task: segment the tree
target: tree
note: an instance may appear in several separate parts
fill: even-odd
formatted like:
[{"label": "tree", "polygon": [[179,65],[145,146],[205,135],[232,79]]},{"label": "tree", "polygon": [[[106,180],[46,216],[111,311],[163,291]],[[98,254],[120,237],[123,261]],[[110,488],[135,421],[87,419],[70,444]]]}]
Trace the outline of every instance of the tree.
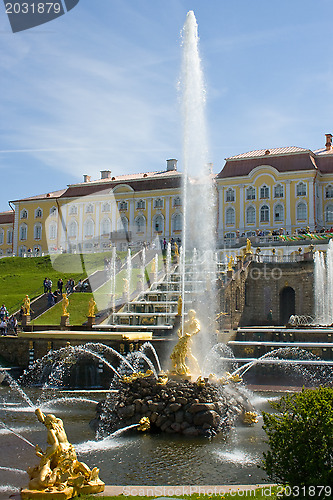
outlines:
[{"label": "tree", "polygon": [[265,453],[262,467],[270,479],[281,484],[301,488],[302,498],[327,498],[324,491],[320,495],[318,487],[315,496],[309,493],[309,486],[333,486],[333,388],[327,387],[321,387],[313,390],[308,389],[296,394],[283,396],[279,401],[271,403],[272,407],[279,412],[275,414],[263,413],[264,429],[268,437],[269,451]]}]

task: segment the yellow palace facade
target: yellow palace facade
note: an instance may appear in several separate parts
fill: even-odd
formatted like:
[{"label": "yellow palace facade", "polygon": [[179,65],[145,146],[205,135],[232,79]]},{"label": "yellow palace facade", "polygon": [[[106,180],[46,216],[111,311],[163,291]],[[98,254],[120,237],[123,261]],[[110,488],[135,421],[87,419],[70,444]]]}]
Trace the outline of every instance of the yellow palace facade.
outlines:
[{"label": "yellow palace facade", "polygon": [[[165,170],[113,177],[111,171],[102,171],[100,180],[92,180],[86,174],[82,183],[73,184],[62,190],[10,201],[12,211],[0,214],[0,255],[24,255],[31,252],[35,254],[61,252],[87,252],[108,250],[113,244],[120,248],[156,240],[182,240],[182,216],[181,173],[177,169],[177,160],[169,159]],[[329,229],[333,226],[333,158],[332,135],[327,133],[325,146],[317,151],[295,147],[289,147],[258,150],[228,158],[223,168],[214,178],[216,198],[216,230],[218,247],[222,248],[226,243],[231,244],[239,237],[282,233],[291,235],[308,227],[311,232]],[[198,218],[197,224],[205,223]]]}]

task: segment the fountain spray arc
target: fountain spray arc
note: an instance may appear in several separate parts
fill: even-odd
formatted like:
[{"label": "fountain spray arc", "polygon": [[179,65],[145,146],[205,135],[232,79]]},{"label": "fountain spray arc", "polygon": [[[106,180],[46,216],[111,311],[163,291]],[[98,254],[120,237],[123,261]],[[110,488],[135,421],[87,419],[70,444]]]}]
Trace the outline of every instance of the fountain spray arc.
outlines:
[{"label": "fountain spray arc", "polygon": [[[215,235],[214,201],[215,197],[210,166],[208,162],[208,148],[207,129],[205,111],[205,87],[198,45],[198,26],[193,11],[189,11],[182,32],[182,42],[183,52],[180,85],[182,109],[183,133],[183,231],[181,269],[182,277],[183,321],[188,309],[193,307],[196,311],[201,324],[201,333],[196,342],[200,341],[206,352],[212,346],[215,336],[211,334],[215,331],[214,319],[216,314],[216,292],[215,288],[216,272],[214,254],[216,246]],[[189,270],[191,281],[191,274],[196,276],[196,293],[192,304],[188,304],[186,289],[187,274]],[[194,252],[197,257],[192,266],[192,271],[188,265]],[[197,267],[194,272],[193,265]]]}]

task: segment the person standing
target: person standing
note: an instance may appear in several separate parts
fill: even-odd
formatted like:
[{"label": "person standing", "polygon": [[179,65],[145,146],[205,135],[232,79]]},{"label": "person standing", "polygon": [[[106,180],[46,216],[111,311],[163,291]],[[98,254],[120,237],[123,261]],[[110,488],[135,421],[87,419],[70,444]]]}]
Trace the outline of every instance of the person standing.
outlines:
[{"label": "person standing", "polygon": [[57,284],[58,290],[60,295],[62,295],[63,291],[63,280],[60,278],[59,277]]}]

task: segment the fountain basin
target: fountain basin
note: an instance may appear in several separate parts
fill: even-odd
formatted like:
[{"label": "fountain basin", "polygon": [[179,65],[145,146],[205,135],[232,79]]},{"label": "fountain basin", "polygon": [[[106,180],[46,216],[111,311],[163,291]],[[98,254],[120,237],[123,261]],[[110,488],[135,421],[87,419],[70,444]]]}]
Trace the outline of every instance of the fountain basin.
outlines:
[{"label": "fountain basin", "polygon": [[108,399],[98,404],[96,419],[91,422],[92,427],[102,436],[108,435],[122,428],[138,423],[142,417],[148,417],[151,424],[151,432],[162,432],[170,434],[179,434],[187,436],[214,436],[221,432],[226,433],[232,428],[238,417],[242,418],[246,413],[254,410],[247,397],[242,386],[232,382],[224,386],[207,382],[203,385],[187,380],[169,380],[165,383],[161,383],[160,379],[151,376],[143,378],[136,379],[129,383],[119,382],[118,391]]}]

